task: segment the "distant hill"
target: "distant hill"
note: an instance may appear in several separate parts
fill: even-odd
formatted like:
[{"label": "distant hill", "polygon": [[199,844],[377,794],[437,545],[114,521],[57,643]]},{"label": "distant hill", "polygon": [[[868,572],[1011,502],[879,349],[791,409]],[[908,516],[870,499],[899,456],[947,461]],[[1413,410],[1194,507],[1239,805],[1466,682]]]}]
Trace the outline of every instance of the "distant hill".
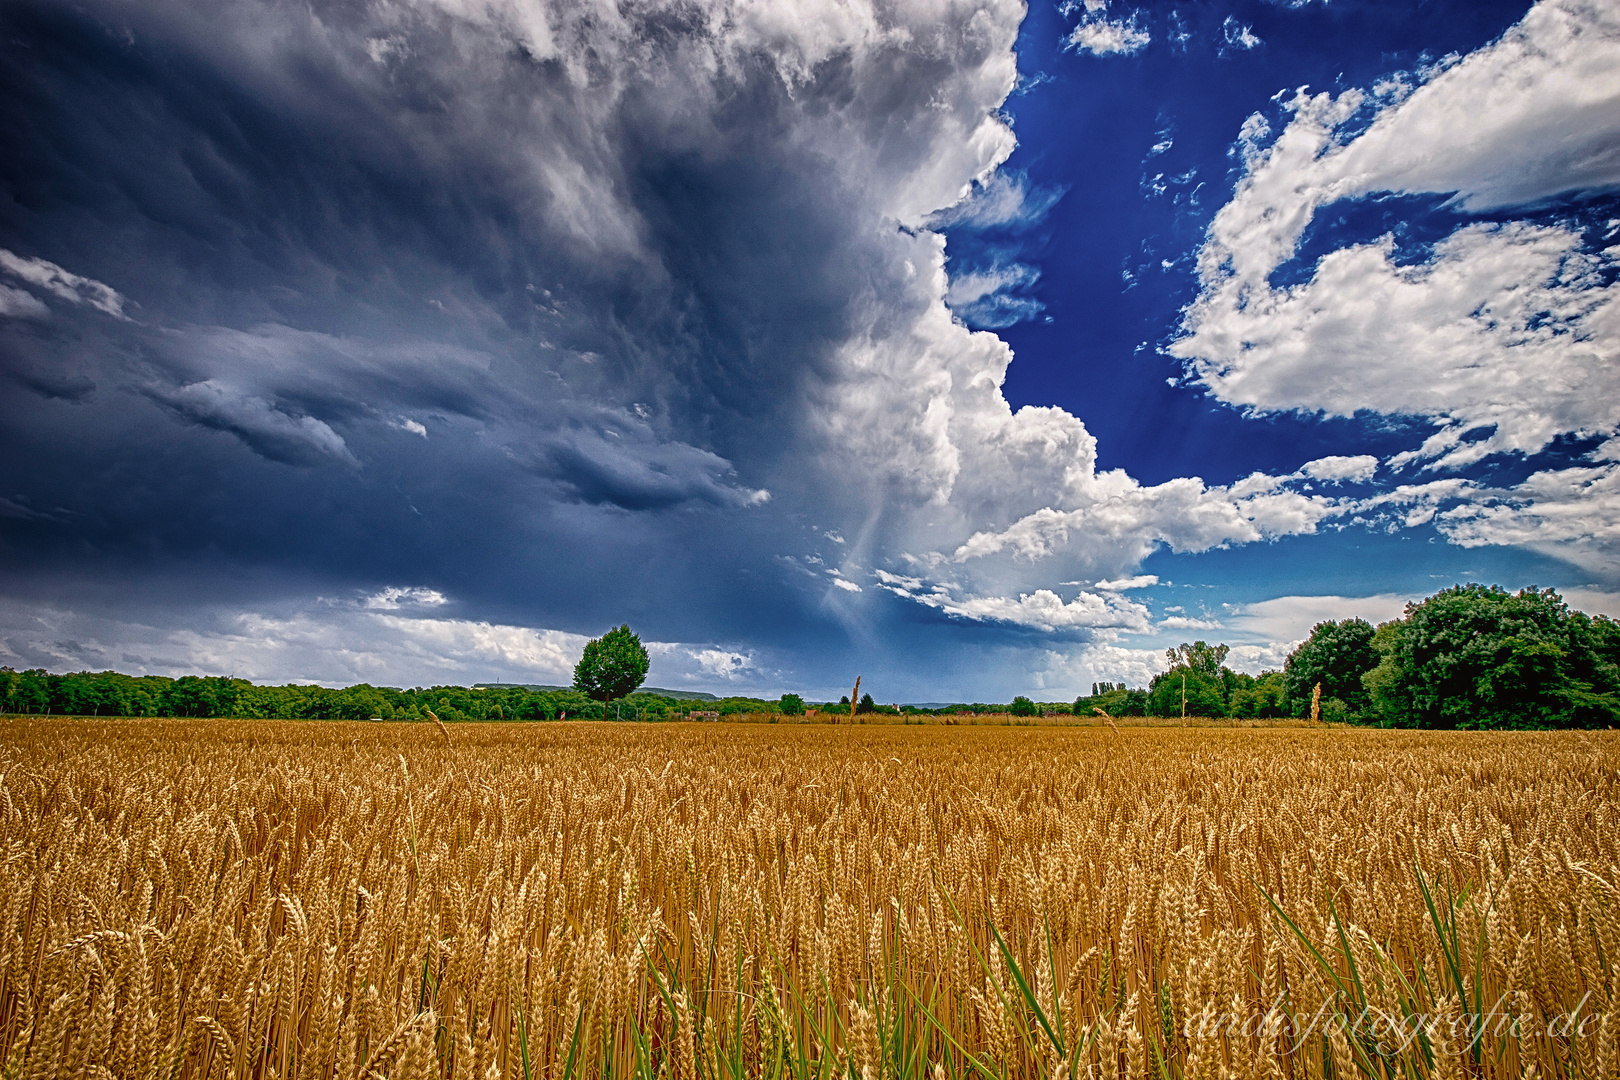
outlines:
[{"label": "distant hill", "polygon": [[[674,690],[654,687],[642,687],[637,692],[679,700],[712,701],[721,700],[718,696],[703,692]],[[518,688],[539,692],[546,691],[563,691],[572,690],[571,686],[563,686],[535,684],[487,683],[476,683],[475,688],[507,689]]]}]

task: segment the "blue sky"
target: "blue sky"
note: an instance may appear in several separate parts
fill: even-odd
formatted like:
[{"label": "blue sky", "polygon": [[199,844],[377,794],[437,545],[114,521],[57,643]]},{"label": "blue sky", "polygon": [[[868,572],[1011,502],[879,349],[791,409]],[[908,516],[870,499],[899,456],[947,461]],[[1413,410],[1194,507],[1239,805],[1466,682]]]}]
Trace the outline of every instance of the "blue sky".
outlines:
[{"label": "blue sky", "polygon": [[1464,580],[1559,587],[1578,607],[1620,613],[1620,20],[1611,4],[957,2],[907,4],[424,0],[386,4],[18,2],[0,20],[0,664],[339,683],[565,682],[585,639],[627,620],[653,647],[652,683],[733,693],[835,695],[858,675],[883,700],[1068,699],[1100,679],[1145,684],[1168,644],[1223,640],[1246,671],[1276,665],[1319,618],[1396,616],[1405,602]]}]

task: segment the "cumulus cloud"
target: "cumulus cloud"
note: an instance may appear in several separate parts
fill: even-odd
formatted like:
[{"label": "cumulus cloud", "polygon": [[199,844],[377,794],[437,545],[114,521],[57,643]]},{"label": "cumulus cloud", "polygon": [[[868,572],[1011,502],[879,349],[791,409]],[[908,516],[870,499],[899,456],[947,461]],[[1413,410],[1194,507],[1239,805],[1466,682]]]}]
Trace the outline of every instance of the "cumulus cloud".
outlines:
[{"label": "cumulus cloud", "polygon": [[[1347,416],[1360,409],[1434,417],[1445,428],[1421,453],[1453,466],[1501,449],[1535,451],[1560,432],[1586,432],[1613,427],[1614,342],[1620,339],[1620,292],[1605,283],[1613,256],[1583,251],[1580,234],[1566,227],[1520,223],[1466,225],[1417,263],[1398,263],[1392,238],[1330,252],[1307,283],[1274,289],[1268,278],[1292,256],[1317,211],[1332,202],[1384,192],[1451,194],[1459,208],[1475,210],[1534,203],[1562,194],[1611,190],[1620,184],[1620,85],[1603,75],[1620,65],[1620,19],[1610,5],[1545,0],[1497,42],[1444,69],[1409,94],[1377,97],[1352,88],[1338,95],[1297,93],[1287,105],[1294,117],[1269,149],[1258,149],[1265,121],[1244,142],[1248,173],[1212,223],[1198,262],[1203,292],[1187,314],[1183,336],[1170,348],[1218,398],[1259,409],[1299,409]],[[1477,426],[1494,429],[1487,442],[1459,448],[1460,435]],[[1377,115],[1359,135],[1340,135],[1369,106]]]},{"label": "cumulus cloud", "polygon": [[1587,569],[1613,575],[1620,567],[1620,465],[1604,464],[1539,471],[1511,488],[1496,488],[1480,485],[1472,489],[1467,500],[1437,513],[1436,526],[1453,542],[1467,548],[1488,545],[1521,546],[1565,558]]},{"label": "cumulus cloud", "polygon": [[1153,677],[1165,669],[1164,650],[1136,648],[1105,642],[1094,642],[1068,653],[1050,652],[1046,655],[1047,667],[1041,672],[1043,685],[1077,687],[1089,690],[1091,682],[1121,683],[1132,688],[1147,688]]},{"label": "cumulus cloud", "polygon": [[1063,631],[1142,631],[1148,627],[1147,609],[1139,604],[1115,595],[1080,592],[1073,601],[1066,602],[1050,589],[1038,589],[1015,597],[965,594],[956,583],[929,581],[879,570],[877,574],[884,587],[894,594],[963,620],[1031,629],[1047,633]]},{"label": "cumulus cloud", "polygon": [[1372,479],[1378,467],[1378,459],[1372,455],[1329,455],[1306,463],[1299,471],[1302,476],[1333,483],[1352,482],[1362,482]]},{"label": "cumulus cloud", "polygon": [[1231,485],[1210,487],[1197,478],[1181,478],[1146,488],[1118,471],[1085,478],[1089,504],[1066,510],[1046,507],[1024,516],[1003,530],[976,532],[950,556],[956,562],[1005,553],[1031,560],[1049,557],[1077,536],[1093,539],[1105,536],[1121,544],[1137,543],[1140,558],[1162,543],[1177,551],[1203,551],[1215,547],[1313,531],[1319,522],[1346,512],[1348,504],[1286,488],[1288,478],[1256,473]]},{"label": "cumulus cloud", "polygon": [[[1360,90],[1311,95],[1302,87],[1285,105],[1292,119],[1272,143],[1263,117],[1247,123],[1238,149],[1247,171],[1212,223],[1198,259],[1201,294],[1187,310],[1181,337],[1168,348],[1217,399],[1258,411],[1294,410],[1349,417],[1361,411],[1422,417],[1437,425],[1432,437],[1387,462],[1394,468],[1461,469],[1497,453],[1539,453],[1560,436],[1598,437],[1615,431],[1620,393],[1620,287],[1614,283],[1617,251],[1595,249],[1569,221],[1526,219],[1465,224],[1418,255],[1398,250],[1393,236],[1330,250],[1296,286],[1274,286],[1272,277],[1294,258],[1317,212],[1336,202],[1387,193],[1445,195],[1459,213],[1536,206],[1554,198],[1591,195],[1620,189],[1620,84],[1607,75],[1620,66],[1620,16],[1612,6],[1575,0],[1543,0],[1498,41],[1466,57]],[[1539,521],[1545,542],[1602,547],[1607,529],[1576,537],[1587,524],[1612,521],[1597,474],[1577,469],[1566,478],[1544,473],[1506,493],[1470,485],[1392,490],[1390,501],[1408,501],[1407,523],[1432,520],[1445,498],[1469,500],[1445,513],[1441,530],[1461,544],[1527,541]],[[1352,475],[1318,479],[1372,479],[1366,462]],[[1544,522],[1533,508],[1543,498],[1549,503]],[[1583,491],[1590,511],[1575,511]]]},{"label": "cumulus cloud", "polygon": [[749,654],[716,648],[707,648],[689,652],[704,674],[730,681],[738,679],[753,673],[753,657]]},{"label": "cumulus cloud", "polygon": [[[1002,391],[1012,354],[1005,341],[964,324],[1001,325],[1034,312],[1034,270],[1015,261],[963,269],[953,281],[940,229],[1016,230],[1038,220],[1057,196],[998,171],[1016,142],[1001,110],[1015,80],[1020,0],[945,0],[941,5],[589,4],[425,0],[335,7],[254,0],[210,9],[174,0],[131,6],[111,0],[49,10],[45,31],[0,12],[29,61],[15,77],[38,102],[104,121],[58,144],[20,124],[0,132],[5,151],[63,193],[44,219],[6,232],[15,371],[29,392],[0,398],[0,420],[24,465],[10,506],[70,504],[48,521],[5,518],[19,538],[5,588],[19,590],[46,564],[72,582],[116,587],[203,556],[263,580],[337,582],[340,595],[386,597],[386,582],[443,581],[453,566],[457,619],[426,619],[416,593],[342,616],[387,655],[444,657],[445,669],[563,672],[548,636],[617,624],[627,610],[660,640],[705,642],[670,652],[670,678],[714,678],[748,655],[764,679],[762,641],[845,638],[896,592],[925,618],[1076,643],[1152,626],[1146,609],[1101,586],[1065,601],[1056,580],[1127,582],[1154,549],[1181,552],[1307,533],[1346,514],[1448,511],[1459,488],[1373,505],[1328,496],[1307,483],[1362,482],[1361,459],[1320,459],[1295,475],[1145,485],[1119,470],[1098,470],[1095,439],[1076,416],[1055,407],[1012,408]],[[1129,54],[1150,36],[1131,16],[1087,3],[1075,49]],[[1604,269],[1553,235],[1512,234],[1553,261],[1565,289]],[[1274,146],[1253,126],[1251,177],[1282,166],[1307,107]],[[120,49],[127,85],[117,95],[82,77],[109,49]],[[850,566],[882,568],[870,578],[802,572],[828,542]],[[102,189],[163,193],[94,213]],[[1584,332],[1596,315],[1571,309],[1558,317]],[[196,606],[180,587],[153,608]],[[722,642],[748,625],[753,654]],[[142,49],[125,49],[107,27],[127,27]],[[286,650],[322,671],[317,647]]]},{"label": "cumulus cloud", "polygon": [[[1310,282],[1289,289],[1249,292],[1240,305],[1228,281],[1201,299],[1192,319],[1194,333],[1172,345],[1173,352],[1193,357],[1196,376],[1222,400],[1263,409],[1293,408],[1349,417],[1359,410],[1433,417],[1444,427],[1409,457],[1430,459],[1431,468],[1457,467],[1500,451],[1536,452],[1562,432],[1593,434],[1613,429],[1620,379],[1620,287],[1600,284],[1612,260],[1582,252],[1580,233],[1562,227],[1513,223],[1465,226],[1437,245],[1428,260],[1399,266],[1391,238],[1335,251],[1321,259]],[[1464,433],[1487,428],[1489,437],[1464,443]]]}]

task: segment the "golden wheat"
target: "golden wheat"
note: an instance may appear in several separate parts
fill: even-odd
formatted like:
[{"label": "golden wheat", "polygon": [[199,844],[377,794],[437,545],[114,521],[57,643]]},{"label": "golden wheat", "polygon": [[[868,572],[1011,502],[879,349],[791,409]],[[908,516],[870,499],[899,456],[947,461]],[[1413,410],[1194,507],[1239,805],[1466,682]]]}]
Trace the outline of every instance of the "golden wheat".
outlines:
[{"label": "golden wheat", "polygon": [[1607,733],[1465,735],[1344,730],[549,724],[456,727],[262,722],[28,722],[0,724],[0,1058],[7,1077],[665,1077],[676,1080],[764,1077],[1342,1078],[1350,1076],[1616,1077],[1616,957],[1620,952],[1620,742]]}]

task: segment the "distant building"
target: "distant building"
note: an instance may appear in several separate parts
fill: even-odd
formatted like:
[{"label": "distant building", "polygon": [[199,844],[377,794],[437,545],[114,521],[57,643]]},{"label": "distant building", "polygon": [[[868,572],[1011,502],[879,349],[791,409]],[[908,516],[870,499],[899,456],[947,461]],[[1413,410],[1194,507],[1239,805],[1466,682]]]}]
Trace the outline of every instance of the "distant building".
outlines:
[{"label": "distant building", "polygon": [[716,711],[695,711],[688,714],[691,721],[718,721],[720,714]]}]

